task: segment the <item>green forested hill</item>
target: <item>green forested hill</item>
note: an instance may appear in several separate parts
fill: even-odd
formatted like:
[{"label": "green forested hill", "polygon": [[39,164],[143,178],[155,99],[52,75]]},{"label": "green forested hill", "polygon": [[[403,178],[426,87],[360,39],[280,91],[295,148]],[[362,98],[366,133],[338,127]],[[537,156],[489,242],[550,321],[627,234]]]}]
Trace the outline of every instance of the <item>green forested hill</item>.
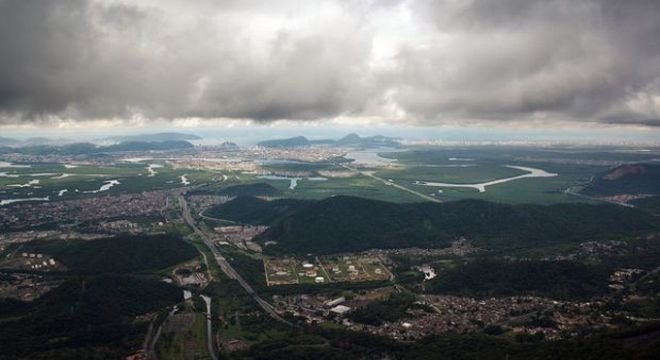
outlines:
[{"label": "green forested hill", "polygon": [[272,201],[266,201],[254,197],[242,196],[226,203],[218,205],[206,211],[205,214],[214,217],[234,221],[252,224],[269,224],[293,212],[302,208],[310,203],[310,201],[289,199],[283,199]]},{"label": "green forested hill", "polygon": [[532,294],[557,299],[587,299],[595,295],[600,295],[608,291],[609,276],[610,272],[602,266],[589,265],[568,261],[507,261],[495,259],[482,259],[461,265],[441,274],[429,282],[426,289],[433,293],[437,293],[480,297],[526,295]]},{"label": "green forested hill", "polygon": [[620,194],[660,194],[660,165],[654,164],[630,164],[617,167],[595,177],[582,191],[583,194],[594,196],[608,196]]},{"label": "green forested hill", "polygon": [[642,211],[613,205],[561,204],[548,206],[532,205],[512,205],[470,200],[445,203],[420,203],[398,204],[353,197],[337,196],[318,201],[306,201],[281,200],[270,202],[246,198],[236,199],[216,209],[223,217],[242,222],[268,224],[272,227],[259,237],[261,241],[273,240],[279,242],[271,250],[294,253],[331,253],[366,250],[372,248],[445,247],[462,235],[470,239],[478,246],[498,250],[510,250],[557,245],[574,242],[643,234],[660,229],[658,219]]},{"label": "green forested hill", "polygon": [[133,342],[142,340],[147,324],[139,324],[135,322],[135,316],[158,310],[181,301],[181,292],[176,286],[155,280],[140,279],[135,277],[107,275],[91,278],[70,279],[60,286],[31,303],[22,303],[21,307],[13,306],[16,310],[5,318],[0,318],[0,359],[39,358],[47,359],[118,358],[127,353],[128,349],[138,348],[141,344]]},{"label": "green forested hill", "polygon": [[73,272],[83,274],[116,273],[127,273],[139,271],[161,269],[192,258],[198,254],[195,248],[174,235],[164,234],[160,235],[117,236],[119,237],[88,241],[80,240],[62,240],[34,241],[25,244],[23,251],[49,254],[69,268]]}]

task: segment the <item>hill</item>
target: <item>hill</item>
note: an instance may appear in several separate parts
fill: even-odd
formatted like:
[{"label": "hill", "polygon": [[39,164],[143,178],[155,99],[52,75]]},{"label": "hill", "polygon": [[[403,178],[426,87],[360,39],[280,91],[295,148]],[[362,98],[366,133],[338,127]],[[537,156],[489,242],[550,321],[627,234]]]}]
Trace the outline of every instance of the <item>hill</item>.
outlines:
[{"label": "hill", "polygon": [[271,148],[277,148],[298,147],[309,146],[311,143],[306,137],[302,136],[295,137],[283,139],[278,139],[262,141],[257,144],[259,146]]},{"label": "hill", "polygon": [[[136,348],[143,339],[148,324],[134,320],[136,316],[156,311],[181,301],[181,291],[176,286],[159,281],[127,276],[101,276],[90,278],[77,278],[68,280],[60,286],[31,303],[16,303],[11,306],[16,309],[5,318],[0,313],[0,320],[4,324],[0,328],[0,358],[13,359],[28,357],[48,359],[57,358],[96,358],[120,358],[130,350]],[[40,352],[40,356],[33,355]]]},{"label": "hill", "polygon": [[621,194],[651,194],[660,195],[660,165],[654,164],[631,164],[620,166],[596,176],[581,192],[591,196],[609,196]]},{"label": "hill", "polygon": [[399,139],[379,135],[368,137],[361,137],[355,133],[351,133],[333,143],[337,146],[343,146],[366,147],[395,147],[400,146]]},{"label": "hill", "polygon": [[113,238],[109,238],[90,241],[78,240],[38,240],[27,243],[23,246],[24,251],[49,254],[62,263],[72,272],[82,274],[117,273],[127,273],[139,271],[160,269],[168,267],[195,257],[198,253],[193,246],[172,235],[154,235],[148,236],[142,235],[132,236],[124,235]]},{"label": "hill", "polygon": [[11,146],[15,145],[20,144],[20,141],[15,139],[4,137],[0,137],[0,146]]},{"label": "hill", "polygon": [[0,153],[16,153],[32,155],[92,155],[112,152],[135,151],[160,151],[189,149],[194,148],[194,145],[186,141],[169,141],[153,142],[133,141],[107,146],[99,146],[89,143],[76,143],[59,146],[48,145],[26,146],[12,148],[10,147],[0,147]]},{"label": "hill", "polygon": [[268,248],[274,251],[296,253],[332,253],[367,250],[373,248],[444,247],[463,235],[473,241],[475,245],[494,250],[515,250],[642,234],[658,230],[660,226],[656,218],[640,210],[611,205],[561,204],[548,206],[500,204],[474,200],[467,200],[445,203],[418,203],[398,204],[346,196],[338,196],[316,201],[277,200],[268,202],[252,198],[237,198],[215,209],[219,217],[241,222],[266,224],[272,227],[258,237],[260,241],[277,241],[278,245]]},{"label": "hill", "polygon": [[638,208],[649,212],[655,214],[660,215],[660,196],[652,196],[650,197],[642,198],[640,199],[634,200],[630,203]]},{"label": "hill", "polygon": [[187,141],[172,140],[170,141],[161,141],[153,142],[137,141],[123,142],[119,144],[106,146],[98,148],[99,152],[107,152],[130,151],[157,151],[174,150],[189,149],[195,147]]},{"label": "hill", "polygon": [[305,200],[283,199],[271,201],[267,201],[252,197],[238,197],[228,202],[215,206],[205,212],[207,215],[228,220],[252,224],[270,224],[302,208],[310,202]]},{"label": "hill", "polygon": [[323,144],[331,146],[348,147],[395,147],[400,145],[398,139],[379,135],[368,137],[360,137],[358,134],[352,133],[338,140],[325,139],[317,140],[310,140],[303,136],[299,136],[285,139],[268,140],[257,143],[259,146],[273,148],[301,147],[315,145]]},{"label": "hill", "polygon": [[508,261],[493,259],[482,259],[461,265],[443,273],[429,282],[426,289],[432,293],[437,293],[479,297],[526,295],[532,294],[557,299],[587,299],[595,295],[602,295],[608,291],[609,276],[610,271],[602,267],[591,266],[569,261]]}]

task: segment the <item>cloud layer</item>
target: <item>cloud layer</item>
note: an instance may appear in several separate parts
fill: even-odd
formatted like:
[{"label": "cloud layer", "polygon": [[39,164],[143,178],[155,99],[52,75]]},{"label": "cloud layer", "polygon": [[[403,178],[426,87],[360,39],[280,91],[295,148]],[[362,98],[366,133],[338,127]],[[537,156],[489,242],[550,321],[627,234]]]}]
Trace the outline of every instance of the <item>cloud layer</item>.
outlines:
[{"label": "cloud layer", "polygon": [[163,119],[200,118],[248,119],[256,121],[349,119],[374,118],[386,121],[427,124],[497,121],[588,122],[660,126],[660,2],[652,0],[505,0],[443,1],[421,0],[399,1],[200,1],[0,0],[0,123],[56,122],[62,119],[85,120],[126,118]]}]

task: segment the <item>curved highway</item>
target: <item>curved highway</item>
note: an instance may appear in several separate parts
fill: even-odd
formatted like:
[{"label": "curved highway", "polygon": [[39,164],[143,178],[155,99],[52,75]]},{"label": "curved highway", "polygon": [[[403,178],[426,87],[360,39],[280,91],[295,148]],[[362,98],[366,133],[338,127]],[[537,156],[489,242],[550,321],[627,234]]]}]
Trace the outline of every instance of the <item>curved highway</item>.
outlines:
[{"label": "curved highway", "polygon": [[213,254],[216,261],[221,269],[229,278],[237,281],[243,288],[259,305],[267,314],[277,321],[288,325],[292,325],[291,323],[280,316],[268,302],[262,299],[231,265],[224,257],[219,250],[213,243],[211,239],[202,231],[198,228],[193,219],[184,196],[185,194],[179,196],[179,202],[181,207],[183,219],[204,242]]}]

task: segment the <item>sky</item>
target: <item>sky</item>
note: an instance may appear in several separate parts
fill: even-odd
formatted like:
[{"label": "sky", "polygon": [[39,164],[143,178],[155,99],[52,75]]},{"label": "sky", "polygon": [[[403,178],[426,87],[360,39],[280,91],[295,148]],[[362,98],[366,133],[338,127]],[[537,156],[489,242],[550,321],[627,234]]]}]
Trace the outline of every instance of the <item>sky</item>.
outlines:
[{"label": "sky", "polygon": [[287,133],[325,129],[363,129],[368,133],[406,131],[422,136],[444,131],[499,134],[566,134],[566,138],[660,139],[660,0],[317,0],[313,1],[195,0],[0,0],[0,135],[40,133],[53,136],[100,131],[146,131],[151,129],[226,130],[241,128],[262,132]]}]

